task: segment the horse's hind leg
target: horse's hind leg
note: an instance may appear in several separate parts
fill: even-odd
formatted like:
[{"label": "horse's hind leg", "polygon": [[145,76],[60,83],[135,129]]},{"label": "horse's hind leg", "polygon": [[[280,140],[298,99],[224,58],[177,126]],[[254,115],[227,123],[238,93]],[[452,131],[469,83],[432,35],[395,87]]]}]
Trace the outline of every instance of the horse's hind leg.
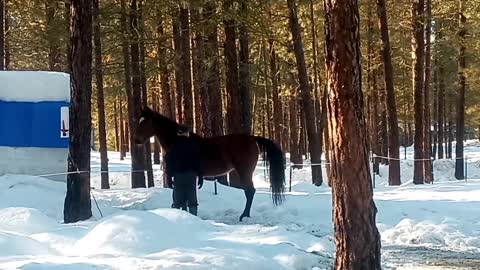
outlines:
[{"label": "horse's hind leg", "polygon": [[246,205],[244,210],[241,216],[240,215],[240,220],[241,222],[244,217],[250,217],[250,212],[253,200],[256,190],[254,186],[252,178],[253,174],[253,170],[237,170],[238,173],[240,177],[241,182],[243,183],[243,187],[246,199]]},{"label": "horse's hind leg", "polygon": [[246,205],[244,210],[241,216],[240,217],[240,223],[244,217],[250,217],[250,213],[251,207],[253,201],[254,195],[256,190],[255,189],[252,184],[252,187],[247,187],[249,188],[244,189],[244,191],[246,198]]}]

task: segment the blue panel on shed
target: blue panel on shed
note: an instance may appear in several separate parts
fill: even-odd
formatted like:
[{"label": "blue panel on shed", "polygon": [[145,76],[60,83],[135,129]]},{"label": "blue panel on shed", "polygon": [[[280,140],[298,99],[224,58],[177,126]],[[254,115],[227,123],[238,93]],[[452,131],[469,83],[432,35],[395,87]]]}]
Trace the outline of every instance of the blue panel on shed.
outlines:
[{"label": "blue panel on shed", "polygon": [[0,101],[0,146],[21,147],[63,148],[68,148],[69,138],[60,138],[60,115],[61,107],[69,106],[69,102],[8,102]]}]

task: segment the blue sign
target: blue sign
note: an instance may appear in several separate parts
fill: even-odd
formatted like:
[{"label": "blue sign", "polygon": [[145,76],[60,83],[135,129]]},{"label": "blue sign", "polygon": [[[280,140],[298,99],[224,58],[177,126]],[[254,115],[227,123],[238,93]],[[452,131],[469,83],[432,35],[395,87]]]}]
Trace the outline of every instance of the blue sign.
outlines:
[{"label": "blue sign", "polygon": [[68,133],[68,118],[65,122],[63,119],[62,107],[69,107],[69,102],[49,102],[6,102],[0,100],[0,146],[17,147],[65,148],[68,148],[69,142]]}]

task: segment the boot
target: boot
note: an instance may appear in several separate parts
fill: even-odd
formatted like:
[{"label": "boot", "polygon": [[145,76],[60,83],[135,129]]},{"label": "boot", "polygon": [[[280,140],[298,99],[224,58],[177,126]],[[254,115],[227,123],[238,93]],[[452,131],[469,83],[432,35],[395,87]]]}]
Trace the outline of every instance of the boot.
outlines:
[{"label": "boot", "polygon": [[194,207],[189,207],[189,210],[190,214],[197,216],[197,206],[192,206]]}]

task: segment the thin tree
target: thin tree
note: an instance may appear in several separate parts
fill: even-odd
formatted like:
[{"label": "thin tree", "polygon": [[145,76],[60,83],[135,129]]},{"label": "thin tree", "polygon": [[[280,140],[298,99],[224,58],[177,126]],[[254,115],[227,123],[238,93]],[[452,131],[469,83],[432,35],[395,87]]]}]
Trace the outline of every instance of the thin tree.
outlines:
[{"label": "thin tree", "polygon": [[321,160],[320,139],[317,133],[314,109],[312,99],[311,90],[309,85],[301,34],[301,30],[297,13],[296,0],[287,0],[287,3],[289,11],[289,23],[290,29],[293,39],[293,44],[299,78],[300,88],[301,100],[306,122],[306,131],[308,140],[309,150],[311,155],[312,171],[312,182],[318,186],[322,184],[322,168],[320,165]]},{"label": "thin tree", "polygon": [[124,139],[126,138],[124,126],[123,107],[123,103],[122,101],[123,99],[121,95],[118,96],[119,117],[119,121],[120,139],[120,160],[124,160],[124,159],[126,155],[126,150],[127,140]]},{"label": "thin tree", "polygon": [[436,57],[438,60],[436,67],[437,67],[438,79],[438,112],[437,110],[438,118],[438,145],[437,149],[438,155],[438,159],[444,159],[444,152],[445,116],[445,82],[444,78],[445,74],[444,70],[443,61],[439,57],[441,50],[441,46],[443,37],[443,33],[442,26],[441,22],[438,22],[436,39],[437,38],[436,44],[437,50]]},{"label": "thin tree", "polygon": [[109,189],[110,187],[109,183],[108,166],[107,143],[105,112],[105,107],[103,83],[103,72],[102,53],[101,34],[100,29],[99,0],[94,0],[93,3],[94,41],[95,63],[95,71],[97,94],[98,125],[99,133],[99,148],[101,163],[101,189]]},{"label": "thin tree", "polygon": [[431,148],[431,130],[430,101],[431,67],[431,44],[430,40],[431,36],[431,26],[432,22],[431,13],[431,0],[426,0],[425,19],[425,50],[424,83],[423,85],[424,89],[424,108],[423,106],[424,113],[423,117],[424,125],[424,139],[423,150],[424,154],[423,175],[425,183],[432,183],[431,165],[431,161],[430,161],[432,149]]},{"label": "thin tree", "polygon": [[221,90],[220,86],[218,44],[218,30],[216,22],[216,5],[214,0],[209,0],[205,5],[204,16],[207,23],[205,30],[207,34],[207,40],[205,48],[205,60],[208,64],[206,69],[207,87],[209,95],[209,106],[208,110],[211,115],[210,119],[211,119],[210,131],[212,136],[218,136],[223,134],[223,122]]},{"label": "thin tree", "polygon": [[466,83],[465,70],[466,66],[465,55],[465,42],[466,30],[465,26],[466,22],[466,18],[464,12],[464,5],[463,0],[459,0],[459,29],[458,34],[459,38],[458,61],[458,83],[459,87],[457,91],[457,99],[456,122],[456,131],[455,172],[455,177],[459,180],[464,179],[464,142],[463,144],[465,129],[465,99]]},{"label": "thin tree", "polygon": [[381,35],[382,45],[381,51],[384,73],[384,82],[386,94],[388,118],[389,158],[390,156],[389,165],[389,185],[400,185],[401,183],[400,177],[399,144],[398,120],[393,77],[393,67],[391,57],[390,41],[386,7],[385,0],[377,0],[377,12],[379,20],[379,26]]},{"label": "thin tree", "polygon": [[4,70],[5,68],[5,34],[4,27],[5,17],[4,19],[5,7],[4,0],[0,0],[0,70]]},{"label": "thin tree", "polygon": [[277,66],[277,56],[273,40],[270,40],[269,43],[270,67],[270,75],[272,86],[273,111],[274,135],[274,141],[279,145],[281,145],[282,139],[282,132],[281,128],[282,120],[282,115],[283,115],[280,98],[279,93],[278,77],[277,74],[278,73]]},{"label": "thin tree", "polygon": [[176,86],[175,90],[176,116],[177,121],[181,123],[183,122],[183,78],[184,72],[182,72],[182,47],[181,30],[181,26],[179,17],[179,13],[177,10],[172,19],[172,24],[173,40],[175,56],[174,61],[175,87]]},{"label": "thin tree", "polygon": [[249,38],[247,25],[248,13],[248,0],[240,0],[240,8],[239,10],[243,17],[239,24],[239,97],[240,97],[239,101],[240,115],[239,114],[240,122],[240,131],[246,134],[250,134],[252,129],[252,105],[250,89],[250,75],[249,52]]},{"label": "thin tree", "polygon": [[225,37],[224,45],[225,67],[225,76],[226,78],[225,85],[227,97],[227,113],[226,117],[227,131],[229,133],[238,133],[241,131],[240,114],[240,104],[238,70],[238,62],[236,42],[237,38],[236,29],[236,22],[233,17],[235,13],[232,0],[225,0],[223,4],[224,13],[226,18],[224,19]]},{"label": "thin tree", "polygon": [[424,150],[423,152],[424,134],[424,108],[423,110],[424,102],[423,88],[424,76],[424,0],[413,0],[411,9],[413,38],[412,39],[413,80],[414,98],[415,124],[414,147],[414,173],[413,180],[414,184],[424,184],[423,173],[423,168]]},{"label": "thin tree", "polygon": [[376,208],[373,198],[373,192],[368,161],[367,136],[365,121],[363,114],[363,97],[361,88],[360,45],[359,13],[357,0],[324,0],[325,21],[326,61],[328,88],[328,126],[331,136],[331,153],[333,216],[336,244],[336,250],[335,269],[381,269],[380,258],[380,236],[376,226]]},{"label": "thin tree", "polygon": [[[145,29],[143,17],[143,8],[144,2],[141,0],[138,3],[138,11],[137,15],[138,25],[138,33],[139,61],[140,74],[141,84],[141,94],[142,98],[141,102],[141,106],[144,107],[148,105],[148,94],[146,74],[145,67]],[[151,146],[150,140],[147,140],[144,145],[145,163],[145,169],[147,173],[147,187],[154,187],[154,183],[152,163]]]},{"label": "thin tree", "polygon": [[71,68],[71,90],[70,125],[70,136],[68,167],[68,172],[74,172],[79,171],[79,173],[72,173],[67,176],[67,189],[64,207],[64,223],[72,223],[90,218],[92,216],[90,194],[90,153],[91,131],[91,105],[92,83],[92,72],[91,68],[92,62],[92,2],[87,0],[71,0],[71,39],[72,48],[71,57],[72,61]]},{"label": "thin tree", "polygon": [[181,37],[181,48],[182,76],[183,106],[183,115],[182,119],[184,124],[192,128],[194,123],[193,116],[193,95],[192,91],[191,68],[190,38],[189,10],[188,7],[181,7],[179,14],[181,30],[180,39]]}]

